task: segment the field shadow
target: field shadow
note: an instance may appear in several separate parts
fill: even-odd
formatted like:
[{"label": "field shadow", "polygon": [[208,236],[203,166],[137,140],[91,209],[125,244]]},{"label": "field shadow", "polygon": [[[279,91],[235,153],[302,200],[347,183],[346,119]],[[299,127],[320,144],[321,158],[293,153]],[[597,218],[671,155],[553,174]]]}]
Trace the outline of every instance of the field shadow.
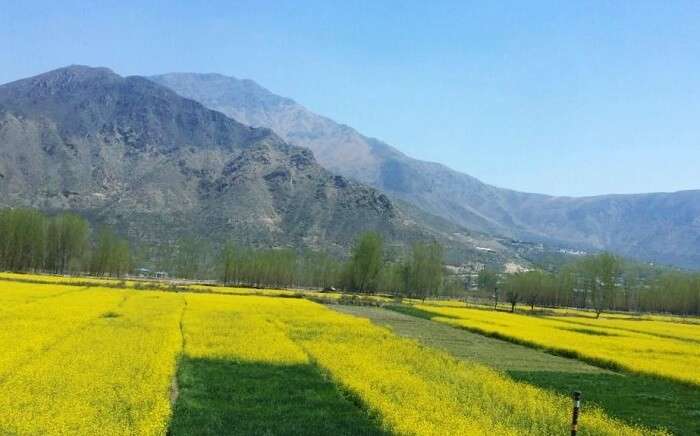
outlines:
[{"label": "field shadow", "polygon": [[[584,403],[592,403],[598,406],[611,416],[631,424],[638,424],[653,428],[664,428],[678,435],[691,435],[700,434],[700,389],[682,384],[646,376],[614,373],[580,373],[545,371],[506,371],[513,379],[527,383],[568,396],[575,390],[583,391]],[[585,414],[585,406],[581,413]]]},{"label": "field shadow", "polygon": [[591,328],[579,327],[554,327],[557,329],[565,331],[570,331],[576,333],[584,334],[592,336],[620,337],[620,334],[612,333],[605,331],[596,330]]},{"label": "field shadow", "polygon": [[462,319],[458,316],[447,314],[441,314],[417,308],[412,306],[406,305],[387,305],[383,308],[402,314],[416,317],[427,320],[431,320],[436,317],[459,320]]},{"label": "field shadow", "polygon": [[359,401],[341,391],[335,384],[324,377],[318,368],[312,365],[274,365],[262,363],[242,363],[233,361],[212,359],[196,359],[183,357],[178,368],[178,394],[168,431],[169,435],[384,435],[390,434],[382,429],[376,419],[370,416]]}]

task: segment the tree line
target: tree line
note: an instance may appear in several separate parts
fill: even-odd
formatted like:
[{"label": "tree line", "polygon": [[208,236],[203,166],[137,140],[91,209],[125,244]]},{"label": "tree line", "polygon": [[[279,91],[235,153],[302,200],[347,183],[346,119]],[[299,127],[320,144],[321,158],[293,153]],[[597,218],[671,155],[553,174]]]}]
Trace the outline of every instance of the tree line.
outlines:
[{"label": "tree line", "polygon": [[[299,252],[288,248],[257,248],[239,246],[232,242],[226,243],[218,251],[204,240],[189,238],[178,241],[174,246],[161,251],[157,267],[181,279],[217,279],[225,284],[260,287],[305,288],[335,289],[363,293],[384,292],[424,298],[438,294],[443,282],[443,249],[437,242],[415,242],[404,255],[390,260],[381,236],[373,231],[359,235],[347,260],[338,259],[323,252],[308,250]],[[74,213],[47,215],[35,209],[0,209],[0,270],[65,274],[85,273],[121,277],[131,272],[138,261],[148,262],[148,255],[134,255],[126,239],[120,237],[107,226],[94,230],[85,219]]]},{"label": "tree line", "polygon": [[[402,256],[391,260],[386,252],[383,239],[377,232],[367,232],[359,235],[347,260],[338,259],[322,252],[307,250],[299,252],[288,248],[270,249],[238,246],[232,242],[225,244],[217,251],[207,242],[193,238],[183,239],[169,249],[157,266],[179,278],[188,279],[218,279],[225,284],[264,287],[336,289],[364,293],[386,292],[424,298],[438,294],[443,282],[443,249],[437,242],[417,242]],[[74,213],[47,215],[35,209],[0,209],[0,270],[23,272],[44,272],[60,274],[83,273],[121,277],[132,272],[136,261],[127,241],[116,234],[108,226],[94,230],[85,219]]]},{"label": "tree line", "polygon": [[509,303],[513,312],[517,304],[528,304],[533,310],[535,306],[550,307],[576,307],[594,310],[598,316],[604,311],[660,312],[687,315],[700,315],[700,274],[690,272],[656,269],[648,266],[632,263],[610,253],[602,253],[587,256],[565,265],[556,272],[548,272],[537,270],[501,275],[492,270],[485,270],[479,273],[479,287],[493,298],[496,305],[500,301]]},{"label": "tree line", "polygon": [[[469,284],[445,273],[443,248],[435,241],[415,242],[402,253],[388,253],[381,235],[375,232],[367,232],[358,236],[347,259],[339,259],[320,251],[245,247],[230,242],[216,249],[205,241],[191,238],[182,240],[168,249],[158,267],[183,279],[217,279],[225,284],[264,287],[335,289],[361,293],[386,293],[422,299],[439,295],[467,295]],[[484,269],[478,275],[477,284],[482,296],[493,298],[494,304],[507,302],[513,311],[520,304],[548,307],[575,307],[591,309],[597,313],[612,310],[700,315],[700,274],[652,267],[626,261],[608,252],[584,257],[564,265],[554,272],[535,270],[504,275],[492,269]],[[32,209],[0,209],[0,270],[59,273],[88,273],[96,275],[122,276],[131,272],[139,257],[147,261],[149,256],[135,256],[127,242],[108,227],[93,229],[84,218],[72,213],[48,215]]]},{"label": "tree line", "polygon": [[219,276],[223,283],[235,285],[286,287],[309,287],[325,289],[335,289],[368,294],[382,292],[421,298],[437,295],[443,282],[443,269],[444,259],[442,246],[435,242],[415,242],[406,253],[396,259],[388,259],[382,238],[377,232],[366,232],[357,237],[348,260],[342,261],[320,252],[307,251],[300,254],[288,249],[267,249],[259,250],[235,246],[234,242],[226,244],[222,249],[218,258]]},{"label": "tree line", "polygon": [[128,243],[106,226],[94,232],[86,220],[76,214],[66,213],[50,216],[33,209],[0,209],[0,269],[19,272],[46,272],[59,274],[88,272],[95,275],[121,276],[131,271],[131,259]]}]

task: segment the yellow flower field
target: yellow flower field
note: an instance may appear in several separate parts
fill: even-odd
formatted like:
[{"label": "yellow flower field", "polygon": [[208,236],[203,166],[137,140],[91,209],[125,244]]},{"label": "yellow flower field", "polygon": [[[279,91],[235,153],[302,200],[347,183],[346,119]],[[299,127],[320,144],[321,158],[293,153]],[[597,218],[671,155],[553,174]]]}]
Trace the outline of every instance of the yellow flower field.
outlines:
[{"label": "yellow flower field", "polygon": [[3,282],[0,286],[0,339],[4,345],[4,351],[0,356],[0,388],[4,394],[0,398],[0,434],[137,434],[152,435],[163,434],[170,414],[169,391],[181,342],[178,325],[184,301],[182,297],[174,293],[122,291],[104,289],[23,284]]},{"label": "yellow flower field", "polygon": [[[457,361],[445,353],[420,346],[362,318],[341,314],[308,300],[270,297],[131,290],[5,282],[0,282],[0,335],[5,351],[0,357],[0,434],[164,434],[174,416],[170,398],[179,358],[199,362],[228,362],[238,365],[261,365],[272,368],[298,368],[317,373],[320,381],[326,378],[366,407],[368,415],[376,416],[383,430],[391,434],[432,435],[459,434],[565,434],[568,430],[571,402],[568,398],[515,381],[485,366]],[[580,421],[581,435],[653,434],[648,430],[631,427],[611,418],[595,408],[587,408]],[[179,398],[196,405],[205,399]],[[233,378],[230,383],[247,382]],[[236,407],[228,401],[224,407]]]},{"label": "yellow flower field", "polygon": [[235,295],[254,295],[288,297],[292,297],[303,292],[314,292],[312,291],[301,291],[285,289],[261,289],[249,287],[225,286],[211,286],[199,284],[186,285],[186,289],[194,292],[211,293],[217,293]]},{"label": "yellow flower field", "polygon": [[651,335],[663,338],[674,339],[697,342],[700,346],[700,325],[689,322],[677,322],[660,320],[642,319],[640,320],[619,318],[615,319],[603,318],[597,319],[583,318],[576,316],[556,316],[547,318],[550,319],[581,326],[604,328],[612,331],[631,332]]},{"label": "yellow flower field", "polygon": [[700,385],[700,347],[698,343],[700,329],[699,325],[655,321],[651,322],[620,319],[592,319],[588,317],[566,316],[545,317],[478,309],[443,307],[424,305],[415,305],[419,309],[434,314],[433,320],[479,332],[533,345],[565,354],[575,356],[595,363],[623,368],[627,370]]},{"label": "yellow flower field", "polygon": [[[450,434],[564,434],[568,428],[570,400],[511,380],[484,366],[461,363],[440,352],[426,349],[409,340],[402,339],[364,319],[339,314],[305,300],[290,300],[256,297],[231,297],[215,295],[187,296],[188,308],[185,318],[186,355],[196,357],[220,358],[276,364],[306,364],[311,360],[328,372],[344,388],[360,396],[372,409],[377,411],[388,429],[399,434],[441,435]],[[586,434],[649,434],[621,424],[593,409],[588,410],[582,424]]]},{"label": "yellow flower field", "polygon": [[121,281],[117,279],[97,277],[72,276],[41,274],[28,274],[22,273],[0,272],[0,279],[5,280],[9,280],[19,282],[55,284],[72,285],[83,285],[87,284],[99,286],[102,285],[115,285]]},{"label": "yellow flower field", "polygon": [[[587,309],[565,308],[546,308],[545,311],[553,312],[557,315],[572,315],[583,318],[594,319],[624,320],[635,321],[658,321],[679,324],[683,324],[700,325],[700,318],[691,316],[687,316],[667,314],[643,313],[613,312],[602,312],[598,318],[594,310]],[[522,308],[527,311],[531,309],[523,304]],[[503,309],[510,310],[510,304]]]},{"label": "yellow flower field", "polygon": [[[543,307],[535,306],[535,311],[556,316],[572,316],[594,320],[600,319],[617,320],[644,321],[658,321],[676,324],[681,324],[700,325],[700,318],[691,316],[687,316],[667,314],[645,313],[613,312],[604,312],[598,317],[595,311],[591,309],[552,307]],[[464,300],[460,300],[452,298],[444,299],[428,299],[424,300],[412,299],[407,298],[403,301],[410,304],[416,304],[443,307],[463,308],[468,307],[473,308],[490,309],[494,309],[494,304],[481,301],[477,303],[470,301],[466,305]],[[521,312],[528,313],[532,311],[531,306],[523,303],[516,304],[516,312]],[[498,310],[507,311],[511,311],[511,304],[506,301],[499,301],[498,306]]]}]

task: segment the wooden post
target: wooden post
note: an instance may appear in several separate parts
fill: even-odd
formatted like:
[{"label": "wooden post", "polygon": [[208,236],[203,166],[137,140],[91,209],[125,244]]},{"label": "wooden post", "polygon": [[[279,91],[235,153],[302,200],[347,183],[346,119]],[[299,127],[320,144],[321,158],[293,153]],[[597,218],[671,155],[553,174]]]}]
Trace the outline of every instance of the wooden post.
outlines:
[{"label": "wooden post", "polygon": [[576,436],[578,428],[577,429],[578,424],[578,420],[580,408],[580,404],[581,392],[579,391],[574,391],[573,394],[574,405],[573,410],[571,429],[571,436]]}]

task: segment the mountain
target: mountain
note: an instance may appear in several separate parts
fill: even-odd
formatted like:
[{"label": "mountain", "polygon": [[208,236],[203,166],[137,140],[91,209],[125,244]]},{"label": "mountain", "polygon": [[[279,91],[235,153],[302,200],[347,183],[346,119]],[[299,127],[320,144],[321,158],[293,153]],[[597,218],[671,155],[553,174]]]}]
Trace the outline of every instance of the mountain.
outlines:
[{"label": "mountain", "polygon": [[270,128],[291,143],[310,148],[321,164],[333,171],[377,188],[394,198],[404,200],[426,211],[469,229],[533,241],[539,241],[586,249],[608,249],[634,258],[695,268],[700,267],[700,191],[627,195],[611,195],[580,198],[560,197],[526,193],[494,187],[468,175],[450,169],[443,165],[413,159],[379,140],[362,135],[353,129],[311,112],[293,100],[275,95],[252,81],[214,74],[174,73],[151,77],[156,82],[166,86],[183,95],[250,125]]},{"label": "mountain", "polygon": [[492,247],[491,258],[500,262],[519,256],[493,238],[483,238],[392,199],[374,189],[320,167],[310,150],[287,143],[268,128],[252,128],[139,76],[122,77],[107,69],[71,66],[0,86],[0,206],[27,206],[49,211],[72,210],[84,215],[97,224],[112,224],[134,241],[149,245],[167,245],[183,237],[202,237],[217,243],[232,239],[244,245],[306,247],[344,254],[359,231],[371,229],[381,232],[393,246],[419,239],[439,239],[457,256],[480,256],[478,246]]}]

